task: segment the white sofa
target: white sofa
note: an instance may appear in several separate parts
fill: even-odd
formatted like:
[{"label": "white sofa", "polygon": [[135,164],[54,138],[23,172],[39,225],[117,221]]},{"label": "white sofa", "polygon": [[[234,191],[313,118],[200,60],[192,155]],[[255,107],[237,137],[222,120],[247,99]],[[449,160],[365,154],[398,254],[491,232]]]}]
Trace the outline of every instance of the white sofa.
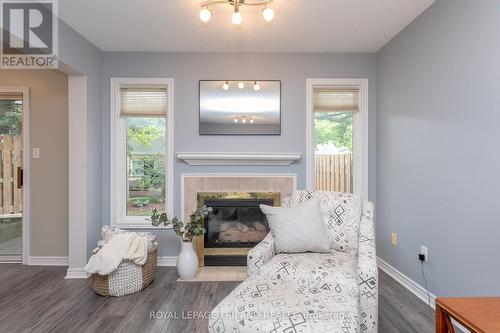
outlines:
[{"label": "white sofa", "polygon": [[363,202],[359,196],[342,193],[313,191],[294,191],[291,197],[285,200],[283,205],[293,207],[313,197],[318,197],[322,206],[331,208],[325,222],[331,241],[331,252],[324,253],[276,254],[271,233],[248,253],[248,270],[249,278],[229,294],[212,312],[209,324],[210,332],[338,332],[377,332],[378,308],[378,275],[376,261],[373,205],[368,202]]}]

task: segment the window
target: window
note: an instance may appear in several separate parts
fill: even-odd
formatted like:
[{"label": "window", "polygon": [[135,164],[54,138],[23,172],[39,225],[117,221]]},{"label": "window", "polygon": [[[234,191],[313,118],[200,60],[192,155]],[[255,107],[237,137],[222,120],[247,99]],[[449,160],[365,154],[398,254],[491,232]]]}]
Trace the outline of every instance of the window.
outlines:
[{"label": "window", "polygon": [[338,192],[359,193],[366,196],[366,166],[365,121],[367,110],[361,97],[366,95],[367,83],[363,80],[309,79],[308,84],[308,175],[307,183],[309,188],[324,191],[334,191]]},{"label": "window", "polygon": [[164,79],[112,79],[113,94],[112,113],[112,137],[111,148],[112,154],[111,173],[113,181],[111,195],[111,202],[114,206],[111,216],[111,224],[126,227],[147,227],[151,225],[148,219],[153,209],[163,212],[172,213],[172,149],[173,145],[172,120],[172,105],[170,93],[173,84],[172,80]]}]

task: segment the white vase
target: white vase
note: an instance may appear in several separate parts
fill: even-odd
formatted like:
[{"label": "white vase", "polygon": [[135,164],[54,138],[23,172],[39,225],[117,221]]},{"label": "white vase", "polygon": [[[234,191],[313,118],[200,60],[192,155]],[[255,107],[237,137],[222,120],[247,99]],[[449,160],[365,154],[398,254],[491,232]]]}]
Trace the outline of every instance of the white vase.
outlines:
[{"label": "white vase", "polygon": [[181,251],[178,258],[177,263],[177,271],[180,278],[184,280],[188,280],[192,279],[197,275],[199,263],[198,258],[193,246],[193,242],[187,242],[183,241]]}]

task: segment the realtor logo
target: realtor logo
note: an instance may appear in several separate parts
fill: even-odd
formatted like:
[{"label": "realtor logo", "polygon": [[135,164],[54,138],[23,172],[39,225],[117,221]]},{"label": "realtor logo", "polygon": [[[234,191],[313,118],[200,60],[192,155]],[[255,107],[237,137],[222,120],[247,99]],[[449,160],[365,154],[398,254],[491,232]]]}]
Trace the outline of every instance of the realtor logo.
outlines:
[{"label": "realtor logo", "polygon": [[0,13],[1,18],[0,25],[2,32],[0,68],[5,69],[53,69],[58,67],[58,31],[57,2],[54,0],[26,1],[0,0]]}]

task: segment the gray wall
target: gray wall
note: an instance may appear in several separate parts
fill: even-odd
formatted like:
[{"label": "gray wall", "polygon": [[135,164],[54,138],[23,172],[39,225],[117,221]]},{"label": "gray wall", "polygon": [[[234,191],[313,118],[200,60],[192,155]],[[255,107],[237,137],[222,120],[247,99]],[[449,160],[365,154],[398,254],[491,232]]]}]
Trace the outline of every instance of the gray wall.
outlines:
[{"label": "gray wall", "polygon": [[[105,53],[102,67],[103,107],[103,143],[103,203],[103,222],[109,224],[109,151],[110,77],[167,77],[175,79],[175,152],[223,152],[246,151],[271,152],[298,152],[305,155],[305,122],[306,78],[329,77],[369,78],[370,87],[370,174],[369,195],[371,200],[375,200],[375,74],[376,59],[374,54],[312,54],[246,53],[242,54],[212,53]],[[282,81],[282,136],[198,136],[198,81],[202,79],[277,79]],[[191,167],[179,161],[175,161],[175,214],[180,216],[180,174],[190,172],[259,172],[268,173],[277,172],[298,173],[298,188],[305,188],[305,159],[288,167]],[[170,231],[160,232],[161,255],[174,256],[178,254],[179,242],[176,236]]]},{"label": "gray wall", "polygon": [[88,143],[87,150],[87,215],[88,219],[87,228],[87,253],[89,254],[95,248],[96,244],[100,237],[102,202],[102,136],[103,132],[102,127],[102,119],[101,96],[102,92],[101,79],[102,52],[95,46],[62,21],[59,21],[59,52],[60,66],[61,70],[69,74],[79,74],[87,76],[87,139]]},{"label": "gray wall", "polygon": [[[500,95],[499,91],[500,69],[500,9],[498,0],[438,0],[377,54],[377,248],[379,256],[419,283],[423,284],[417,254],[421,243],[429,247],[430,261],[425,265],[430,291],[437,295],[489,295],[500,294],[500,270],[499,266],[500,244],[500,216],[498,212],[500,156],[499,151]],[[391,247],[390,239],[391,231],[399,234],[399,247]]]},{"label": "gray wall", "polygon": [[30,201],[31,205],[30,244],[30,256],[59,256],[63,257],[68,255],[68,102],[68,96],[67,75],[55,70],[0,70],[0,86],[30,86],[31,107],[30,120],[31,148],[35,147],[40,148],[40,159],[31,159],[31,176]]}]

